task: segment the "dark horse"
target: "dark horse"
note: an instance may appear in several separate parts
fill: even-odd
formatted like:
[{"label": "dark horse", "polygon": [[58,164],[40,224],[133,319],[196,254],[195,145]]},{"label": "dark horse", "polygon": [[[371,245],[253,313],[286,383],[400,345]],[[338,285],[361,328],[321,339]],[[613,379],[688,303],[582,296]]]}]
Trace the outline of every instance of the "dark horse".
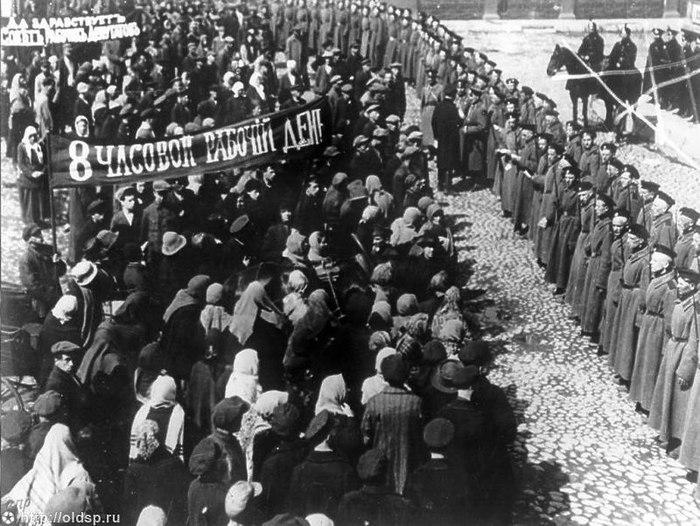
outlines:
[{"label": "dark horse", "polygon": [[614,117],[616,112],[621,105],[619,100],[630,105],[635,105],[641,95],[642,81],[641,72],[637,69],[621,71],[611,67],[607,58],[603,62],[602,66],[603,72],[598,72],[599,78],[595,77],[578,57],[568,48],[556,45],[547,67],[547,73],[550,77],[563,68],[571,75],[590,75],[586,78],[576,78],[567,80],[566,87],[570,94],[573,106],[573,121],[578,119],[578,99],[582,101],[583,122],[584,126],[588,126],[588,98],[592,95],[599,95],[604,102],[606,107],[605,125],[611,129],[614,125]]},{"label": "dark horse", "polygon": [[[577,78],[567,80],[565,87],[569,92],[573,107],[573,116],[572,118],[575,122],[578,118],[578,101],[581,100],[582,104],[582,108],[583,122],[584,126],[588,126],[588,105],[590,96],[598,93],[598,81],[592,77],[587,78]],[[574,52],[567,48],[557,44],[550,58],[546,71],[548,76],[553,76],[564,67],[569,75],[586,75],[590,73],[579,58],[575,56]]]}]

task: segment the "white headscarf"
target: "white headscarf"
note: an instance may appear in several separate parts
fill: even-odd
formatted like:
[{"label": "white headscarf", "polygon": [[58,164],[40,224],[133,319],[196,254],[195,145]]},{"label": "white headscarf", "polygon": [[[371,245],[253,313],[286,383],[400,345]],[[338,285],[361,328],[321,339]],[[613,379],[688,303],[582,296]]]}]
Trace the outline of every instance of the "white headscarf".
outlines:
[{"label": "white headscarf", "polygon": [[23,509],[24,513],[43,513],[49,500],[59,492],[71,486],[80,486],[88,489],[88,493],[92,493],[94,486],[88,473],[76,454],[69,428],[63,424],[56,423],[50,429],[30,471],[25,475],[3,499],[8,499],[18,502],[26,503]]},{"label": "white headscarf", "polygon": [[318,400],[315,407],[315,414],[317,415],[325,410],[335,414],[342,414],[352,417],[353,413],[349,406],[345,403],[346,389],[346,384],[341,374],[337,374],[326,377],[323,381],[320,388]]},{"label": "white headscarf", "polygon": [[388,384],[381,374],[381,363],[389,356],[396,354],[397,352],[394,348],[386,347],[377,353],[375,363],[376,375],[368,378],[364,381],[361,390],[362,393],[361,402],[364,406],[374,395],[381,393]]},{"label": "white headscarf", "polygon": [[257,352],[252,349],[244,349],[239,352],[234,359],[233,370],[225,388],[225,398],[237,396],[253,406],[262,392],[258,379],[258,373],[259,361]]}]

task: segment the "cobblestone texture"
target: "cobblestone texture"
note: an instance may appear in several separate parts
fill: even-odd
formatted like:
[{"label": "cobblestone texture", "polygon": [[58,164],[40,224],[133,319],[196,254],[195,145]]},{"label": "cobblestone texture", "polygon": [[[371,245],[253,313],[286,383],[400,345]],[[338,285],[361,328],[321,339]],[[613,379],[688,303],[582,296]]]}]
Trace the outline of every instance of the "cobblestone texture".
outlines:
[{"label": "cobblestone texture", "polygon": [[455,217],[461,259],[474,263],[470,287],[487,290],[483,303],[491,306],[482,313],[482,321],[489,330],[487,336],[500,351],[490,378],[506,390],[519,418],[518,438],[514,450],[522,492],[516,508],[516,524],[700,524],[700,512],[692,500],[693,485],[685,479],[685,470],[655,445],[655,434],[635,411],[625,392],[615,385],[611,370],[579,334],[579,328],[568,320],[569,307],[553,297],[533,256],[530,243],[513,235],[510,221],[501,217],[500,204],[488,190],[442,198],[448,213]]}]

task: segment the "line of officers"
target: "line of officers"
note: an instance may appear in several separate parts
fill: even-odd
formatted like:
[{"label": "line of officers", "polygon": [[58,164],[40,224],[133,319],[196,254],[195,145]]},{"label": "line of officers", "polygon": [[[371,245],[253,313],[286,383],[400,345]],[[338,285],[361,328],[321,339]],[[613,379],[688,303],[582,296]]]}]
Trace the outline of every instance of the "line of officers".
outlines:
[{"label": "line of officers", "polygon": [[[504,215],[513,219],[515,231],[532,240],[538,263],[543,267],[546,281],[552,285],[554,295],[570,306],[570,318],[577,323],[601,356],[605,355],[617,381],[628,390],[637,410],[648,417],[648,424],[658,431],[660,444],[690,470],[700,470],[700,374],[698,369],[700,306],[700,213],[691,207],[674,207],[676,201],[655,182],[642,180],[636,167],[617,158],[617,145],[610,142],[597,146],[595,130],[583,129],[575,122],[566,123],[566,140],[563,146],[547,133],[536,133],[536,126],[517,123],[517,114],[508,117],[521,142],[516,149],[496,148],[489,162],[495,165],[494,191],[500,199]],[[527,159],[537,159],[536,169]],[[695,497],[700,506],[699,488]]]}]

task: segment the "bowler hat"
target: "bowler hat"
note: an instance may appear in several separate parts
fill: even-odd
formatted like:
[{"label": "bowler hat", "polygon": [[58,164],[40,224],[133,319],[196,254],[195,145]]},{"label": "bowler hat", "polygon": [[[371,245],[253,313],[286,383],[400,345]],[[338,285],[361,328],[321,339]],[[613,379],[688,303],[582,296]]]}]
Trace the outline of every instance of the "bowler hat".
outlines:
[{"label": "bowler hat", "polygon": [[489,344],[482,340],[477,341],[471,341],[464,344],[458,355],[459,360],[465,365],[469,365],[484,366],[489,364],[492,358],[492,354]]},{"label": "bowler hat", "polygon": [[233,433],[239,431],[242,418],[245,412],[249,410],[250,406],[249,404],[237,396],[233,396],[222,400],[214,407],[212,415],[212,422],[215,427]]},{"label": "bowler hat", "polygon": [[187,243],[186,238],[183,236],[171,231],[168,231],[163,234],[162,243],[162,254],[166,256],[171,256],[175,254],[181,250]]},{"label": "bowler hat", "polygon": [[299,409],[294,405],[290,403],[285,403],[277,406],[274,408],[270,422],[270,426],[275,433],[281,436],[294,436],[297,432],[297,428],[299,423],[300,415]]},{"label": "bowler hat", "polygon": [[22,233],[22,240],[27,241],[36,235],[41,235],[42,233],[41,228],[35,224],[31,224],[24,227]]},{"label": "bowler hat", "polygon": [[55,415],[61,410],[63,403],[63,396],[59,393],[53,390],[49,390],[41,394],[36,400],[34,404],[34,412],[38,415],[44,417],[49,417]]},{"label": "bowler hat", "polygon": [[3,414],[1,420],[0,431],[3,439],[11,443],[16,443],[21,442],[24,437],[31,427],[32,421],[31,417],[26,411],[12,410]]},{"label": "bowler hat", "polygon": [[312,419],[307,428],[305,434],[306,439],[311,442],[317,442],[319,443],[326,439],[333,425],[333,417],[327,410],[323,410]]},{"label": "bowler hat", "polygon": [[451,360],[446,360],[434,371],[431,379],[431,383],[434,388],[441,392],[450,394],[452,393],[456,393],[458,389],[454,385],[453,381],[458,371],[464,368],[464,365],[457,361]]},{"label": "bowler hat", "polygon": [[223,450],[215,441],[207,437],[199,442],[195,447],[189,459],[189,469],[192,474],[196,476],[203,475],[211,471],[214,466],[223,458]]},{"label": "bowler hat", "polygon": [[426,425],[423,432],[423,439],[429,449],[435,451],[441,450],[448,446],[453,440],[455,431],[454,424],[449,420],[445,418],[435,418]]},{"label": "bowler hat", "polygon": [[381,363],[381,374],[388,383],[394,385],[399,385],[404,383],[408,377],[409,370],[408,365],[404,359],[400,354],[387,356]]},{"label": "bowler hat", "polygon": [[370,449],[360,457],[357,466],[357,472],[360,479],[365,482],[372,482],[379,483],[383,482],[386,477],[388,466],[388,459],[385,453],[379,449]]}]

